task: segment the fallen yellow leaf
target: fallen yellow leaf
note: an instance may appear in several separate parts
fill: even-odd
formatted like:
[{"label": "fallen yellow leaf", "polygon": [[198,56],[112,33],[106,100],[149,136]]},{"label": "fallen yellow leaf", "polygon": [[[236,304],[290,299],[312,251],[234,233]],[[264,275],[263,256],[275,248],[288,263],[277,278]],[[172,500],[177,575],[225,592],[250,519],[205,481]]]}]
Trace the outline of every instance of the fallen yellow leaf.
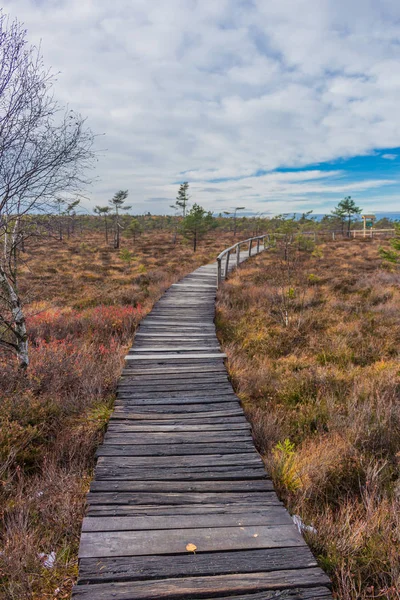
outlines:
[{"label": "fallen yellow leaf", "polygon": [[192,543],[188,543],[186,546],[186,550],[189,552],[193,552],[193,553],[197,550],[197,546],[196,545]]}]

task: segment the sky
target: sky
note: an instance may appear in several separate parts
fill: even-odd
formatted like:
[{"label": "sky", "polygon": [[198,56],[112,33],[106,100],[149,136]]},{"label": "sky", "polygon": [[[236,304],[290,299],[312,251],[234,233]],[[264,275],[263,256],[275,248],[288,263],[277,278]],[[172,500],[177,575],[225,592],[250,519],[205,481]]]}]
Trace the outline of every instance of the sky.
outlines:
[{"label": "sky", "polygon": [[400,210],[400,4],[399,0],[154,0],[2,0],[3,11],[26,25],[29,42],[40,44],[46,65],[58,73],[54,92],[59,101],[80,112],[96,135],[97,165],[93,174],[97,179],[86,193],[85,207],[92,209],[95,204],[105,205],[118,189],[128,189],[133,213],[171,214],[180,182],[189,181],[191,200],[216,213],[243,205],[248,213],[267,215],[312,210],[319,214],[331,211],[343,197],[349,195],[367,212]]}]

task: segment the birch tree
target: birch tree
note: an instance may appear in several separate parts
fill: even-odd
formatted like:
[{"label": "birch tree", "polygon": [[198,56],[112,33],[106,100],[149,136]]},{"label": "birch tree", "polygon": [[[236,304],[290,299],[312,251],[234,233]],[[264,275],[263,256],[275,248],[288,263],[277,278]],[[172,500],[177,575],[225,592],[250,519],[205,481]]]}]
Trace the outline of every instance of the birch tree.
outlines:
[{"label": "birch tree", "polygon": [[0,346],[14,353],[23,369],[29,365],[28,340],[23,304],[18,285],[18,271],[21,247],[27,234],[25,224],[29,222],[31,228],[35,217],[53,212],[56,207],[56,198],[63,194],[71,197],[88,181],[85,175],[86,169],[93,164],[93,135],[80,115],[59,105],[52,93],[54,75],[44,67],[40,49],[29,45],[26,39],[26,31],[18,21],[11,21],[0,12],[0,244]]}]

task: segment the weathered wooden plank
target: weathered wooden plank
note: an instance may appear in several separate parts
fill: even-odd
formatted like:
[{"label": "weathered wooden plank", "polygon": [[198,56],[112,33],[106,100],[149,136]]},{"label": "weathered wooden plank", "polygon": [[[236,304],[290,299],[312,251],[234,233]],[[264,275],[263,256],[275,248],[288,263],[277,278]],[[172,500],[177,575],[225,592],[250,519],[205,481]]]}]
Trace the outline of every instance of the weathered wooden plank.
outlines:
[{"label": "weathered wooden plank", "polygon": [[[331,592],[325,587],[312,587],[310,588],[296,588],[274,591],[264,591],[253,594],[248,594],[237,596],[238,595],[233,596],[229,595],[217,596],[221,600],[332,600]],[[202,600],[215,600],[215,595],[213,599],[207,598]]]},{"label": "weathered wooden plank", "polygon": [[156,397],[150,396],[151,397],[141,396],[137,397],[131,394],[124,392],[119,392],[116,406],[120,406],[123,405],[130,408],[139,406],[158,405],[166,405],[169,401],[172,404],[181,403],[182,405],[187,404],[200,404],[198,403],[209,404],[228,402],[230,403],[239,400],[233,393],[219,393],[215,395],[203,396],[193,396],[189,394],[183,393],[183,395],[176,394],[172,396],[163,396],[161,395]]},{"label": "weathered wooden plank", "polygon": [[218,443],[221,441],[235,442],[233,441],[247,442],[252,440],[250,433],[239,430],[235,430],[231,432],[204,432],[199,436],[193,436],[193,434],[186,432],[144,434],[138,433],[110,433],[108,430],[105,436],[106,443],[121,444],[136,444],[140,445],[165,444],[173,443],[177,444],[181,443],[192,444],[196,444],[200,443],[207,444],[211,442]]},{"label": "weathered wooden plank", "polygon": [[218,480],[229,479],[227,480],[262,478],[266,477],[265,470],[260,466],[249,466],[241,464],[240,465],[215,467],[208,466],[172,467],[169,469],[159,468],[155,465],[152,469],[138,467],[118,464],[110,466],[106,466],[102,464],[98,464],[95,470],[97,479],[108,479],[151,480],[205,480],[214,479]]},{"label": "weathered wooden plank", "polygon": [[226,370],[222,361],[217,363],[209,363],[205,365],[203,363],[174,365],[168,364],[155,366],[150,364],[137,365],[133,363],[124,365],[123,374],[136,375],[134,374],[143,375],[151,375],[155,374],[162,375],[177,375],[184,374],[219,373],[226,375]]},{"label": "weathered wooden plank", "polygon": [[208,594],[214,597],[218,594],[238,594],[244,592],[256,592],[301,587],[317,586],[321,587],[329,583],[327,576],[322,574],[320,569],[311,567],[306,569],[286,570],[250,573],[234,573],[226,575],[188,577],[130,582],[120,582],[109,584],[102,584],[82,585],[75,588],[75,597],[84,600],[109,600],[113,598],[117,600],[160,600],[164,598],[172,598],[176,600],[187,598],[193,600],[204,597]]},{"label": "weathered wooden plank", "polygon": [[232,409],[226,411],[216,410],[197,412],[159,412],[157,413],[135,412],[119,409],[114,411],[110,418],[112,420],[121,420],[121,419],[137,421],[151,421],[166,420],[164,421],[186,420],[195,422],[199,419],[205,420],[208,419],[228,419],[237,416],[244,418],[242,409],[238,406],[238,408]]},{"label": "weathered wooden plank", "polygon": [[234,508],[229,513],[225,514],[180,515],[170,516],[112,517],[106,518],[98,517],[86,517],[83,522],[82,531],[86,532],[119,531],[145,531],[156,530],[210,528],[219,527],[238,527],[261,526],[294,525],[284,507],[274,506],[263,511],[240,513],[235,513]]},{"label": "weathered wooden plank", "polygon": [[117,420],[112,420],[108,426],[108,431],[113,432],[145,432],[154,433],[163,432],[167,433],[174,432],[192,432],[196,434],[200,434],[204,431],[211,432],[209,431],[243,430],[248,430],[251,428],[249,423],[246,421],[235,422],[233,416],[231,419],[221,420],[213,425],[209,419],[202,423],[198,422],[194,423],[186,422],[171,424],[163,422],[135,423],[131,421]]},{"label": "weathered wooden plank", "polygon": [[[226,465],[230,467],[238,465],[242,466],[247,465],[250,467],[257,466],[263,467],[263,462],[258,454],[255,450],[252,452],[228,454],[229,453],[217,454],[202,454],[171,456],[161,456],[156,459],[157,469],[170,469],[188,467],[198,467],[209,466],[213,468]],[[97,468],[117,468],[120,470],[125,470],[133,467],[149,469],[155,462],[153,457],[143,456],[126,456],[122,462],[120,456],[100,456],[97,463]]]},{"label": "weathered wooden plank", "polygon": [[165,506],[170,505],[182,507],[184,505],[199,505],[199,510],[205,510],[204,504],[213,504],[230,506],[229,511],[234,503],[236,509],[239,504],[245,504],[248,510],[256,504],[263,506],[281,504],[274,492],[269,493],[265,492],[178,492],[171,493],[167,492],[145,492],[139,493],[129,492],[116,492],[114,493],[102,492],[88,495],[88,502],[90,506],[99,505],[129,505],[134,507],[141,505],[152,505]]},{"label": "weathered wooden plank", "polygon": [[206,346],[203,344],[199,346],[189,345],[177,345],[176,343],[169,346],[163,345],[157,346],[154,344],[143,346],[138,345],[130,350],[128,356],[132,356],[130,353],[136,354],[143,353],[156,354],[156,355],[169,352],[181,353],[185,352],[189,353],[202,352],[208,355],[210,354],[217,353],[220,349],[219,345],[211,345]]},{"label": "weathered wooden plank", "polygon": [[298,546],[304,546],[305,542],[293,524],[276,526],[218,527],[168,530],[168,535],[163,530],[103,532],[83,532],[81,538],[79,557],[135,556],[186,553],[186,546],[190,543],[194,544],[197,548],[196,552],[237,550],[256,548],[264,548]]},{"label": "weathered wooden plank", "polygon": [[193,403],[189,404],[166,403],[164,404],[159,403],[154,405],[150,403],[141,406],[137,408],[131,407],[126,405],[119,400],[114,411],[118,414],[134,414],[143,415],[143,418],[152,418],[153,414],[163,419],[163,415],[180,415],[181,419],[185,417],[190,418],[192,414],[196,415],[205,414],[212,412],[225,414],[225,410],[221,410],[226,407],[226,412],[228,416],[235,411],[240,409],[242,415],[243,414],[238,400],[231,402],[219,402],[198,404]]},{"label": "weathered wooden plank", "polygon": [[100,517],[122,516],[127,517],[148,515],[146,516],[164,516],[189,515],[214,514],[229,514],[234,507],[235,512],[245,514],[250,511],[254,512],[261,511],[270,506],[281,505],[274,497],[272,493],[267,494],[267,502],[259,502],[243,504],[228,505],[214,504],[215,505],[206,504],[168,505],[124,504],[89,504],[87,511],[87,516]]},{"label": "weathered wooden plank", "polygon": [[250,440],[247,442],[242,442],[222,444],[162,444],[138,445],[120,444],[112,445],[107,442],[101,445],[97,451],[95,456],[149,456],[154,457],[187,455],[192,454],[222,453],[226,450],[227,453],[241,453],[245,452],[254,453],[254,443]]},{"label": "weathered wooden plank", "polygon": [[277,570],[317,567],[316,561],[308,548],[291,547],[287,548],[259,549],[232,552],[192,553],[179,556],[179,560],[174,556],[119,557],[115,558],[80,558],[80,583],[116,581],[195,576],[201,576],[236,573],[239,569],[241,573],[266,572]]},{"label": "weathered wooden plank", "polygon": [[268,492],[273,491],[273,486],[271,480],[256,480],[220,481],[197,481],[193,482],[179,481],[114,481],[98,481],[94,480],[91,484],[91,492],[108,492],[113,491],[128,492],[137,492],[141,491],[146,492],[211,492]]},{"label": "weathered wooden plank", "polygon": [[[197,389],[195,383],[192,387],[192,389],[180,389],[182,390],[166,389],[163,393],[162,389],[153,390],[149,387],[139,388],[135,389],[135,387],[130,385],[126,386],[123,385],[118,387],[118,393],[133,396],[141,395],[142,397],[157,398],[161,396],[168,398],[176,396],[176,395],[188,398],[193,397],[205,398],[223,396],[229,396],[238,400],[237,396],[234,393],[230,384],[224,382],[217,386],[213,386],[210,384],[203,388]],[[187,387],[185,384],[183,388]]]},{"label": "weathered wooden plank", "polygon": [[215,332],[205,333],[198,333],[188,336],[178,332],[170,333],[146,333],[139,329],[135,334],[135,341],[137,337],[138,338],[149,339],[158,338],[162,339],[169,338],[177,341],[181,339],[200,340],[216,340],[218,339]]},{"label": "weathered wooden plank", "polygon": [[137,383],[127,382],[123,380],[118,384],[117,389],[123,391],[134,393],[150,392],[152,394],[162,393],[167,394],[177,392],[188,392],[188,395],[195,391],[199,396],[199,392],[206,393],[210,392],[219,393],[226,391],[232,394],[232,389],[228,381],[208,381],[200,383],[194,382],[187,379],[181,381],[176,380],[172,382],[165,382],[165,384],[161,384],[158,382]]},{"label": "weathered wooden plank", "polygon": [[168,354],[164,352],[159,354],[153,353],[145,356],[141,355],[136,356],[128,355],[125,356],[125,360],[151,360],[156,361],[161,359],[165,361],[166,360],[173,360],[177,358],[188,360],[193,360],[207,358],[226,358],[226,354],[222,353],[215,353],[211,352],[209,353],[200,353],[189,352],[186,354],[183,352],[175,352]]},{"label": "weathered wooden plank", "polygon": [[195,386],[198,383],[225,383],[229,380],[226,374],[219,371],[207,373],[195,371],[191,372],[186,370],[178,372],[172,371],[150,374],[141,371],[135,372],[130,369],[124,369],[121,378],[121,383],[126,383],[148,385],[152,382],[158,385],[162,384],[164,381],[166,385],[181,382],[192,381]]}]

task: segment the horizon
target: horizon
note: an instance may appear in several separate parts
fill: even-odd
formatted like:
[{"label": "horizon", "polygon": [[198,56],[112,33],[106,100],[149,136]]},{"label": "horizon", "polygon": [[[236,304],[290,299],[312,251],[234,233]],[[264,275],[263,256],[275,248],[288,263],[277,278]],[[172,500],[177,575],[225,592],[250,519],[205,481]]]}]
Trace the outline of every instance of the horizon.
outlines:
[{"label": "horizon", "polygon": [[193,201],[217,213],[243,204],[249,212],[271,214],[302,212],[328,213],[348,194],[367,212],[373,212],[384,203],[387,212],[395,212],[399,205],[400,157],[400,117],[397,106],[400,83],[397,66],[400,56],[400,6],[393,0],[388,0],[383,7],[371,1],[351,4],[334,1],[300,0],[295,6],[288,0],[266,4],[260,0],[224,0],[219,3],[173,0],[169,3],[119,0],[112,5],[86,0],[4,0],[3,11],[25,24],[29,41],[41,45],[45,66],[59,74],[53,91],[60,102],[82,113],[97,137],[98,165],[92,175],[99,178],[85,195],[84,206],[91,211],[95,204],[105,204],[118,189],[126,189],[137,213],[165,214],[175,199],[180,182],[189,181]]}]

